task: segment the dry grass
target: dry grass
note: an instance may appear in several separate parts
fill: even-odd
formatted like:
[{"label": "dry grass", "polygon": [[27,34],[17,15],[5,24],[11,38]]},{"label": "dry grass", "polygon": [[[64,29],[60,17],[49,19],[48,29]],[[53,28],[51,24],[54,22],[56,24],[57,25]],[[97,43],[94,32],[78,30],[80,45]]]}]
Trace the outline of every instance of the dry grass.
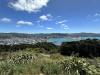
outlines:
[{"label": "dry grass", "polygon": [[59,54],[46,55],[44,54],[39,53],[35,53],[31,51],[18,51],[20,52],[9,53],[5,56],[1,56],[1,59],[4,59],[2,60],[0,60],[0,75],[78,75],[82,74],[87,75],[100,75],[100,66],[99,68],[100,64],[99,64],[100,62],[100,58],[96,58],[97,62],[98,60],[97,64],[95,64],[95,60],[91,59],[82,58],[74,57],[65,57]]}]

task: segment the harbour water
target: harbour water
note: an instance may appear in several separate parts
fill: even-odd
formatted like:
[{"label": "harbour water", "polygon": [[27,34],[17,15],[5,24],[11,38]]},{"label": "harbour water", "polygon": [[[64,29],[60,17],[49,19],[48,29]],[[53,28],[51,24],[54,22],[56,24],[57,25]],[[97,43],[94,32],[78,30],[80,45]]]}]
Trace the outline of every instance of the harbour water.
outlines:
[{"label": "harbour water", "polygon": [[76,38],[68,37],[66,38],[51,38],[47,40],[47,42],[51,42],[57,45],[61,45],[63,41],[64,42],[67,42],[78,41],[86,39],[99,39],[100,41],[100,37],[80,37]]}]

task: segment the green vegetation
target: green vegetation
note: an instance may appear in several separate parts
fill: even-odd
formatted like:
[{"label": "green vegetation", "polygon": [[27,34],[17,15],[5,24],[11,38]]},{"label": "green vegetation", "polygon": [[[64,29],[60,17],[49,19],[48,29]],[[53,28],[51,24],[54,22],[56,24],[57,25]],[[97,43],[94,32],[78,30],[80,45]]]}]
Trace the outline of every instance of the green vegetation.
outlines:
[{"label": "green vegetation", "polygon": [[[100,75],[100,57],[98,56],[99,57],[92,56],[92,58],[87,58],[94,52],[98,51],[99,54],[99,48],[100,41],[98,40],[88,40],[90,39],[78,42],[63,43],[60,47],[55,45],[51,43],[44,42],[40,43],[37,43],[33,45],[26,45],[26,44],[10,46],[4,45],[0,46],[1,51],[0,56],[0,75]],[[81,56],[80,57],[81,51],[82,50],[83,52],[87,50],[87,55],[86,53]],[[75,56],[78,52],[79,55]],[[81,48],[81,45],[85,46]],[[91,51],[88,50],[90,50],[91,48]],[[4,52],[3,50],[4,48]],[[66,54],[63,54],[64,53]],[[67,56],[64,56],[65,55]]]},{"label": "green vegetation", "polygon": [[96,65],[99,64],[100,62],[100,58],[95,58],[99,61],[97,62],[99,63],[95,64],[92,62],[96,60],[92,60],[94,59],[81,58],[70,56],[69,58],[68,56],[66,57],[59,54],[53,54],[49,55],[41,53],[35,53],[31,51],[21,51],[17,52],[9,53],[8,54],[5,58],[2,56],[0,56],[1,57],[0,62],[0,75],[100,75],[100,67]]},{"label": "green vegetation", "polygon": [[100,40],[95,39],[91,40],[92,39],[88,39],[79,41],[71,42],[65,42],[61,45],[60,49],[60,53],[63,55],[69,55],[67,56],[75,55],[81,57],[99,57],[100,55]]},{"label": "green vegetation", "polygon": [[40,47],[41,51],[40,52],[47,53],[51,54],[49,53],[57,53],[59,49],[57,48],[59,47],[51,43],[43,42],[39,42],[35,44],[22,44],[8,45],[0,45],[0,52],[12,52],[24,50],[28,48],[28,49],[32,48],[30,49],[38,48],[39,49]]}]

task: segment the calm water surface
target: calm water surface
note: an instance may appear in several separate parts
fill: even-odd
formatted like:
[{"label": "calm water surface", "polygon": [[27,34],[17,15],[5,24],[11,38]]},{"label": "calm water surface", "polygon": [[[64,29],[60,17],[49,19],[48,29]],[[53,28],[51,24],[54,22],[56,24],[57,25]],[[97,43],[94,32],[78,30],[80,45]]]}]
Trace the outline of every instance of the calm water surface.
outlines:
[{"label": "calm water surface", "polygon": [[64,42],[67,42],[78,41],[90,38],[91,39],[99,39],[100,41],[100,37],[84,37],[74,38],[70,38],[66,37],[68,38],[51,38],[47,40],[47,42],[51,42],[57,45],[61,45],[63,41]]}]

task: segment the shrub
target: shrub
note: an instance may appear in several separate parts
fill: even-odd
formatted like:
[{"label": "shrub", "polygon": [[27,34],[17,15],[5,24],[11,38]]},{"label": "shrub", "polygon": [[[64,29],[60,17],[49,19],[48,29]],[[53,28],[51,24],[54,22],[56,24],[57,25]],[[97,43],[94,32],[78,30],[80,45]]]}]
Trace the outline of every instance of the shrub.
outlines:
[{"label": "shrub", "polygon": [[49,53],[49,54],[53,53],[57,53],[58,51],[58,46],[54,45],[53,43],[43,42],[39,42],[35,44],[34,43],[34,48],[39,48],[44,49],[43,52],[44,53]]},{"label": "shrub", "polygon": [[66,42],[62,43],[61,47],[60,48],[60,53],[63,55],[69,55],[67,56],[73,55],[77,55],[78,53],[78,56],[83,57],[99,57],[100,55],[100,41],[98,40],[92,40],[88,39],[86,40],[77,41],[71,42]]},{"label": "shrub", "polygon": [[100,70],[98,69],[97,69],[95,65],[92,65],[87,61],[85,59],[73,57],[71,57],[69,58],[64,60],[59,63],[60,66],[63,71],[63,74],[66,75],[99,75],[100,74]]},{"label": "shrub", "polygon": [[61,71],[60,68],[57,63],[51,62],[52,63],[49,62],[47,63],[46,63],[41,66],[41,70],[44,75],[60,75]]}]

